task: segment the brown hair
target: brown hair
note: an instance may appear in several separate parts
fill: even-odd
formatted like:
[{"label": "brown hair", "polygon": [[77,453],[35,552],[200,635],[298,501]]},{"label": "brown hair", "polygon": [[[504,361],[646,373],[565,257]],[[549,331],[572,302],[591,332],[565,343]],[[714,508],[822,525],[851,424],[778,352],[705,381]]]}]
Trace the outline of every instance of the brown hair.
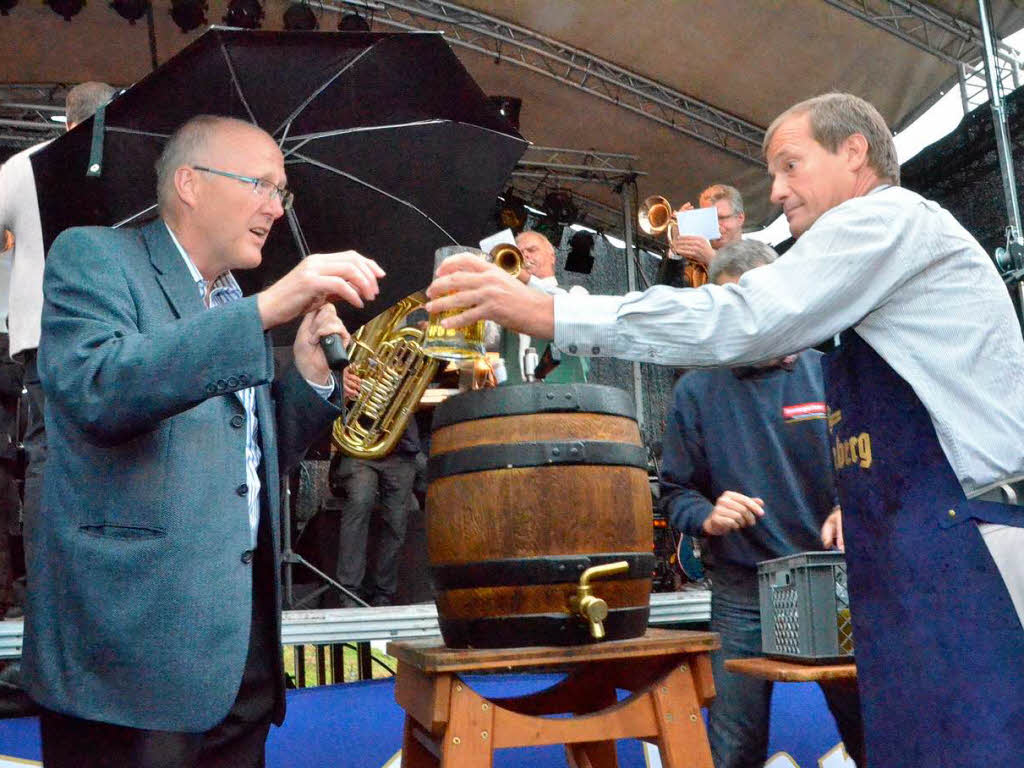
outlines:
[{"label": "brown hair", "polygon": [[782,123],[790,118],[805,114],[809,116],[812,134],[816,142],[833,154],[837,152],[841,143],[851,135],[860,134],[866,139],[868,147],[867,162],[883,181],[898,185],[900,177],[899,163],[891,132],[877,109],[864,99],[851,94],[834,92],[823,94],[801,102],[789,108],[776,118],[765,133],[762,150],[765,154],[775,132]]}]

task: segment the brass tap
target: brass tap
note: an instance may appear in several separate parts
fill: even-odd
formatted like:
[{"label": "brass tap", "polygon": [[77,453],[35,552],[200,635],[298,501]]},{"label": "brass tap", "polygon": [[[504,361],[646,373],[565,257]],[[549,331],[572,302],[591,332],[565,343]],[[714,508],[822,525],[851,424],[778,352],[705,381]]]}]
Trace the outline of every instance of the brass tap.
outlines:
[{"label": "brass tap", "polygon": [[591,636],[596,640],[602,640],[605,636],[603,621],[608,617],[608,607],[606,601],[593,595],[589,580],[625,573],[630,569],[627,561],[619,561],[611,563],[587,568],[581,575],[576,594],[570,598],[570,612],[579,615],[589,623]]}]

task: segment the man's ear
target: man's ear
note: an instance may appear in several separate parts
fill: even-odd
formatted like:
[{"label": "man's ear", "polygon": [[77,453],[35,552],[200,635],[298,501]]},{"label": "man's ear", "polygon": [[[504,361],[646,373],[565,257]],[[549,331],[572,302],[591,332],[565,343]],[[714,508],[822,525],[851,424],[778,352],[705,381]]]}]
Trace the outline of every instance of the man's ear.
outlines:
[{"label": "man's ear", "polygon": [[745,212],[742,212],[737,214],[737,219],[741,227],[742,227],[745,222]]},{"label": "man's ear", "polygon": [[845,155],[852,171],[859,171],[867,164],[868,148],[868,142],[862,133],[854,133],[844,140],[841,150]]},{"label": "man's ear", "polygon": [[175,191],[178,197],[183,203],[189,207],[194,207],[198,204],[197,173],[193,168],[186,166],[181,166],[175,170],[173,179]]}]

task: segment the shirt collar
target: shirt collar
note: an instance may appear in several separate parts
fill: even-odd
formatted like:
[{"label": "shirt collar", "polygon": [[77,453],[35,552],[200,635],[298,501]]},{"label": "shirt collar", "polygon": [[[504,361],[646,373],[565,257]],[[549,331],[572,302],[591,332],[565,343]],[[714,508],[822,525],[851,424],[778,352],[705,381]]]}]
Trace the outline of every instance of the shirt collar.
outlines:
[{"label": "shirt collar", "polygon": [[[163,222],[174,244],[186,265],[192,278],[196,283],[201,298],[205,301],[207,292],[208,282],[202,275],[190,257],[184,249],[169,226]],[[213,288],[210,292],[212,305],[213,292],[220,292],[226,294],[225,299],[241,298],[241,290],[230,271],[226,271],[213,280]]]},{"label": "shirt collar", "polygon": [[552,276],[540,278],[535,278],[541,285],[552,287],[557,286],[557,280],[556,276]]}]

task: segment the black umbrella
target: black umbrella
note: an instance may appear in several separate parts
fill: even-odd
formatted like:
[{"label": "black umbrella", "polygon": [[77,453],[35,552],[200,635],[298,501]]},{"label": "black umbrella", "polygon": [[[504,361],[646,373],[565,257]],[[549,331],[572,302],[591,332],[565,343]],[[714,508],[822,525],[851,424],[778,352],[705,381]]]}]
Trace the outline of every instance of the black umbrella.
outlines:
[{"label": "black umbrella", "polygon": [[[274,136],[285,154],[289,188],[296,192],[293,213],[276,224],[264,248],[263,266],[237,275],[247,293],[260,290],[291,269],[304,253],[355,249],[377,260],[388,273],[377,299],[362,310],[339,304],[342,319],[351,330],[430,281],[435,247],[455,243],[475,245],[489,230],[488,220],[504,183],[528,143],[486,101],[483,93],[439,34],[241,31],[213,28],[107,106],[96,118],[85,123],[32,156],[46,247],[66,227],[90,224],[129,226],[155,215],[155,161],[169,133],[191,117],[203,113],[233,116],[256,123]],[[86,175],[99,160],[98,175]]]}]

